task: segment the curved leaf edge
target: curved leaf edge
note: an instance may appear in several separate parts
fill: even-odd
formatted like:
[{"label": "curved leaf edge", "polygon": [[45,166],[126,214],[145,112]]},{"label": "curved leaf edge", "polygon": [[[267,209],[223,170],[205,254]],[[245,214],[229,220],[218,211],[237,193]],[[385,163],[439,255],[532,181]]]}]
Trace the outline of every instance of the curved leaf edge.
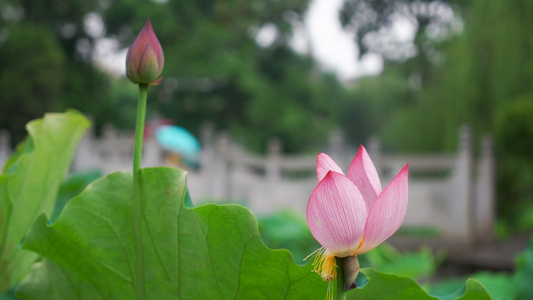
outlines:
[{"label": "curved leaf edge", "polygon": [[400,275],[389,273],[380,272],[372,268],[362,268],[356,280],[358,286],[355,290],[360,290],[365,288],[369,282],[371,282],[374,276],[377,275],[391,277],[409,281],[420,289],[420,291],[427,295],[427,299],[446,300],[488,300],[493,299],[480,281],[474,278],[468,278],[463,286],[456,291],[448,295],[440,295],[438,296],[430,294],[420,286],[416,280],[408,276]]},{"label": "curved leaf edge", "polygon": [[80,117],[81,125],[86,129],[91,126],[91,122],[86,118],[84,114],[74,109],[69,109],[62,113],[57,112],[51,113],[45,113],[43,117],[29,121],[25,127],[28,135],[17,145],[15,150],[7,159],[2,169],[2,175],[8,176],[16,171],[16,166],[27,156],[32,154],[35,146],[33,142],[37,140],[38,126],[47,120],[55,116],[69,117],[67,116],[71,115],[76,117]]},{"label": "curved leaf edge", "polygon": [[[271,251],[277,252],[278,254],[290,257],[290,261],[296,265],[301,267],[308,266],[310,262],[300,264],[295,261],[292,253],[287,249],[274,249],[267,246],[262,240],[259,229],[256,215],[248,208],[238,204],[225,204],[207,203],[196,207],[194,206],[190,197],[188,189],[183,201],[184,209],[195,211],[199,209],[212,206],[219,207],[234,207],[246,213],[253,222],[253,231],[260,239],[263,247]],[[54,222],[50,222],[49,217],[44,213],[39,216],[29,232],[36,226],[38,222],[45,222],[47,227],[52,227],[56,222],[60,222],[64,217],[63,211],[67,210],[71,203],[75,203],[79,198],[83,198],[83,194],[86,190],[91,189],[101,181],[108,180],[109,177],[117,176],[117,174],[124,174],[133,178],[132,175],[132,171],[118,171],[106,175],[97,179],[91,183],[81,192],[79,194],[68,201],[63,210],[55,220]],[[169,167],[151,167],[141,169],[141,171],[145,170],[157,172],[159,170],[165,171],[166,170],[178,171],[185,174],[184,178],[187,179],[187,173],[189,172],[177,168]],[[24,243],[21,244],[23,250],[34,251],[33,249],[29,247]]]},{"label": "curved leaf edge", "polygon": [[[264,250],[281,257],[288,264],[305,273],[309,271],[311,275],[311,269],[309,263],[305,266],[301,266],[295,263],[291,252],[284,249],[272,249],[266,246],[261,239],[258,227],[257,219],[253,213],[249,209],[239,205],[233,204],[220,205],[214,204],[206,204],[196,208],[188,208],[182,205],[182,209],[192,211],[205,209],[212,210],[217,210],[223,207],[230,207],[229,211],[233,211],[244,217],[246,226],[253,236],[256,241]],[[131,172],[115,172],[96,180],[85,188],[83,192],[69,201],[65,207],[66,212],[68,207],[75,204],[83,196],[85,192],[101,182],[115,176],[124,179],[132,178]],[[161,172],[163,173],[172,172],[179,175],[174,178],[179,178],[179,182],[186,183],[181,180],[186,180],[186,172],[175,168],[161,167],[141,169],[149,174],[155,174],[152,172]],[[46,215],[40,215],[38,223],[36,222],[33,229],[38,233],[40,229],[53,227],[55,223],[60,222],[67,217],[62,212],[58,218],[52,223],[48,222]],[[22,244],[25,249],[33,251],[33,246],[28,247],[26,243]],[[181,198],[181,204],[187,201],[186,196]],[[24,287],[32,289],[27,283]],[[320,281],[318,274],[315,281]],[[65,266],[68,269],[64,271],[74,271]]]}]

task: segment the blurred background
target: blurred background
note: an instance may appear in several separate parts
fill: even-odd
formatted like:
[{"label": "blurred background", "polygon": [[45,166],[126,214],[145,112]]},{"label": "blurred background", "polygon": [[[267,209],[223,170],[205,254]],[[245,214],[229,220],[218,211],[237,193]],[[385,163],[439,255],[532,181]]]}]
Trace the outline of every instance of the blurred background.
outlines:
[{"label": "blurred background", "polygon": [[[257,213],[263,238],[269,246],[291,248],[298,262],[317,247],[306,226],[303,209],[314,184],[311,180],[316,152],[328,151],[345,170],[360,144],[366,145],[377,165],[384,185],[402,168],[396,161],[414,161],[413,184],[443,182],[438,188],[419,189],[414,203],[432,202],[428,209],[439,212],[439,203],[453,203],[445,208],[444,224],[459,214],[469,233],[450,244],[445,228],[408,228],[391,244],[403,251],[419,251],[402,253],[387,245],[361,260],[381,270],[414,276],[439,293],[464,284],[463,278],[448,284],[442,278],[463,276],[484,270],[507,273],[480,274],[495,297],[519,298],[505,287],[533,277],[533,246],[515,262],[515,254],[524,251],[533,230],[533,3],[529,0],[495,1],[469,0],[416,1],[404,0],[166,0],[141,1],[119,0],[4,0],[0,2],[0,126],[3,130],[2,149],[12,148],[26,136],[24,124],[49,112],[76,108],[93,119],[93,134],[82,142],[79,155],[59,202],[58,210],[88,183],[109,171],[103,163],[100,172],[87,170],[100,146],[119,148],[118,135],[131,141],[138,88],[124,77],[126,50],[149,17],[166,55],[162,85],[149,89],[148,118],[154,129],[161,124],[177,124],[197,137],[203,150],[197,156],[173,158],[173,149],[158,149],[152,161],[179,165],[190,170],[191,194],[195,203],[211,201],[239,202],[250,207]],[[252,178],[243,171],[214,184],[218,175],[245,169],[272,185],[246,191],[233,183]],[[263,211],[254,195],[278,189],[276,199],[300,197]],[[299,197],[278,188],[282,181],[301,188]],[[490,254],[473,264],[471,258],[483,250]],[[478,223],[481,209],[488,222]],[[234,155],[220,166],[223,156]],[[235,155],[247,160],[237,162]]]}]

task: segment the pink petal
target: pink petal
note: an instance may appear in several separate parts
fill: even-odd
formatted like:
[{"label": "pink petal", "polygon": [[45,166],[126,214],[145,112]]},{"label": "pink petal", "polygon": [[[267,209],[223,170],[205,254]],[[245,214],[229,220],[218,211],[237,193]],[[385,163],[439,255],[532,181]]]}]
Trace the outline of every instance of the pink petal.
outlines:
[{"label": "pink petal", "polygon": [[345,257],[353,253],[359,245],[363,236],[367,213],[363,198],[357,188],[347,177],[342,174],[330,171],[316,187],[311,194],[307,207],[307,222],[311,232],[317,241],[324,247],[336,256]]},{"label": "pink petal", "polygon": [[408,163],[389,184],[378,197],[370,210],[366,223],[364,239],[363,244],[356,254],[361,254],[371,250],[383,242],[395,233],[401,225],[405,217],[408,201]]},{"label": "pink petal", "polygon": [[374,165],[365,148],[361,145],[359,150],[352,162],[348,171],[347,177],[355,184],[361,193],[365,201],[367,209],[370,210],[377,196],[381,193],[382,189],[379,177]]},{"label": "pink petal", "polygon": [[331,157],[324,153],[319,153],[317,156],[317,178],[319,183],[326,175],[329,171],[333,171],[344,175],[344,174],[340,167],[335,163]]}]

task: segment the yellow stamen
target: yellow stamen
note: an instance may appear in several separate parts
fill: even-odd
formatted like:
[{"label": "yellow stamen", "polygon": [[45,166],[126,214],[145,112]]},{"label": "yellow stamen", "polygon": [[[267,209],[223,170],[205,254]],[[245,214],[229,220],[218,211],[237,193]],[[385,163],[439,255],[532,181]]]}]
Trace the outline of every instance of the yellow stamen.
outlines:
[{"label": "yellow stamen", "polygon": [[318,252],[324,250],[324,248],[320,248],[314,251],[309,255],[305,258],[304,257],[304,261],[308,259],[308,258],[312,256]]},{"label": "yellow stamen", "polygon": [[334,280],[337,276],[337,268],[335,256],[330,252],[324,248],[319,248],[309,255],[303,260],[306,260],[313,255],[316,254],[313,263],[314,267],[312,271],[317,273],[321,276],[323,280],[328,282],[327,296],[326,299],[328,300],[332,300],[334,296],[333,293],[333,284]]}]

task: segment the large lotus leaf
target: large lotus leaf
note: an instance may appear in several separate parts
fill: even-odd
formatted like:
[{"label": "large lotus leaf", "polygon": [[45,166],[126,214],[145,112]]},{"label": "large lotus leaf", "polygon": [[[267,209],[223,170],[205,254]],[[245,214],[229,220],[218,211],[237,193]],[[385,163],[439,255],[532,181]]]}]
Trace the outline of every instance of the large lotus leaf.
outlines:
[{"label": "large lotus leaf", "polygon": [[347,299],[351,299],[380,300],[384,299],[405,300],[417,299],[426,300],[490,300],[492,299],[481,283],[474,279],[468,279],[465,286],[458,291],[449,296],[437,297],[432,296],[422,289],[415,280],[409,277],[383,273],[377,271],[373,269],[366,268],[361,270],[362,276],[360,275],[357,280],[363,286],[349,292]]},{"label": "large lotus leaf", "polygon": [[[265,247],[259,236],[256,219],[248,209],[235,205],[207,205],[195,208],[186,208],[184,204],[187,194],[185,172],[169,168],[151,168],[141,170],[143,197],[143,234],[145,257],[146,299],[323,299],[327,286],[316,273],[311,273],[311,265],[299,266],[294,263],[290,252],[283,250],[272,250]],[[48,225],[45,216],[40,217],[28,235],[22,247],[36,252],[47,258],[42,264],[36,266],[20,287],[18,295],[24,299],[135,299],[134,279],[135,259],[132,211],[132,175],[128,173],[114,173],[94,182],[83,192],[68,203],[55,223]]]},{"label": "large lotus leaf", "polygon": [[83,133],[90,125],[87,119],[79,113],[71,111],[63,114],[56,113],[47,115],[43,118],[28,123],[27,128],[29,135],[27,139],[18,147],[18,151],[10,157],[4,167],[4,172],[0,177],[0,294],[6,290],[28,272],[37,257],[35,253],[19,249],[20,244],[38,216],[43,213],[50,215],[53,210],[58,189],[67,172],[79,141]]}]

